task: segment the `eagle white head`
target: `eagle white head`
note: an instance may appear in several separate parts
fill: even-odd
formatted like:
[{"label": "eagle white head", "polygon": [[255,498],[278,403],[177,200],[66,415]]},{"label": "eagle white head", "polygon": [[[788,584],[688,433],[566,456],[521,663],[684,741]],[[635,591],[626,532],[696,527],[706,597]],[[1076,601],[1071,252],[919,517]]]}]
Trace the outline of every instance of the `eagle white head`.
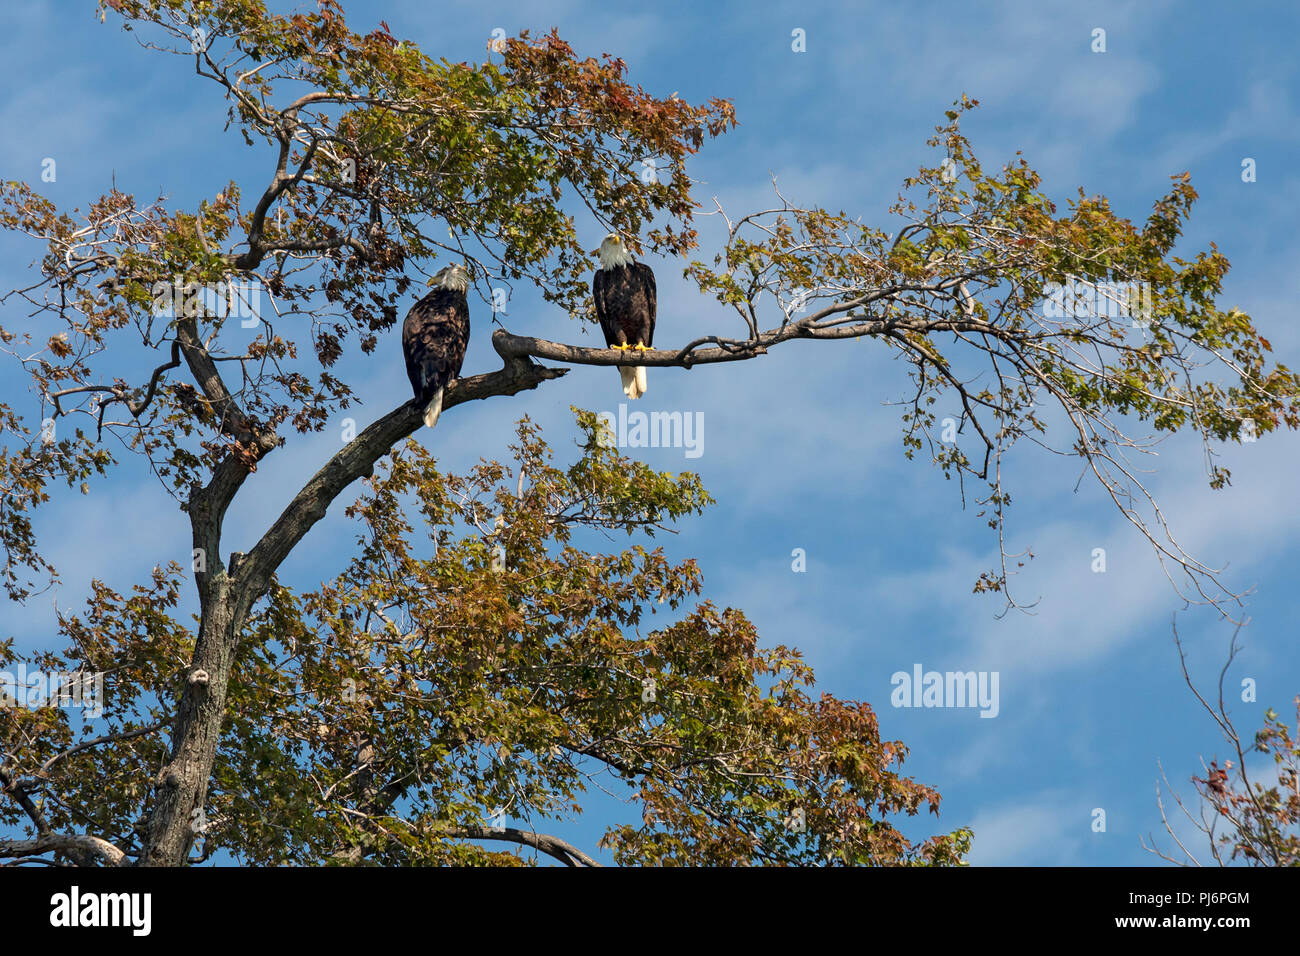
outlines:
[{"label": "eagle white head", "polygon": [[620,236],[614,232],[610,232],[604,239],[599,248],[598,254],[602,269],[609,269],[620,266],[627,266],[634,261],[627,250]]},{"label": "eagle white head", "polygon": [[445,289],[462,292],[467,292],[469,285],[469,274],[466,268],[460,264],[453,264],[443,268],[429,280],[428,285],[432,287],[439,287]]}]

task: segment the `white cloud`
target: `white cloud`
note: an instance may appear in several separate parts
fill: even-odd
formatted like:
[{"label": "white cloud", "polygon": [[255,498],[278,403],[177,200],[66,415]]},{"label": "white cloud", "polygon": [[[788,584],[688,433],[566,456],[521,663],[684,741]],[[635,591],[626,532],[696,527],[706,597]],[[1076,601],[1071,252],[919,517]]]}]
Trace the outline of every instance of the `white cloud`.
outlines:
[{"label": "white cloud", "polygon": [[970,824],[975,834],[969,861],[976,866],[1044,866],[1076,864],[1083,840],[1092,834],[1088,809],[1077,805],[1077,799],[1068,797],[1059,791],[1047,791],[1017,802],[1002,803],[997,808],[978,812]]}]

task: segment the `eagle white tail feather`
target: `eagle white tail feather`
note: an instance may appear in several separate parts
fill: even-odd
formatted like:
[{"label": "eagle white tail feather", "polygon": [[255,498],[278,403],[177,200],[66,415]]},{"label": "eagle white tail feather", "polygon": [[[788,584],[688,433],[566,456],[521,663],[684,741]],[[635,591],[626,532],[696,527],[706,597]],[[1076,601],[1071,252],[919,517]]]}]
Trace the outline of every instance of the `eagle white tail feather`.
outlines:
[{"label": "eagle white tail feather", "polygon": [[433,398],[426,407],[424,411],[423,420],[426,427],[433,428],[441,414],[444,391],[444,389],[439,389]]},{"label": "eagle white tail feather", "polygon": [[644,367],[626,367],[620,366],[619,369],[623,390],[629,399],[638,399],[646,392],[646,376]]}]

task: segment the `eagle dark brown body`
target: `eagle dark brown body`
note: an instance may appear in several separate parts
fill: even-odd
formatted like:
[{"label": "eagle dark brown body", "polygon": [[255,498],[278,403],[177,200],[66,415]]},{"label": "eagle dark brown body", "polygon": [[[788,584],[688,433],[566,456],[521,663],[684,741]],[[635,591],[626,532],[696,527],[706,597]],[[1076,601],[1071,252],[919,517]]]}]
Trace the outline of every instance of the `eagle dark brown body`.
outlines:
[{"label": "eagle dark brown body", "polygon": [[464,289],[439,285],[411,307],[403,325],[402,344],[408,374],[417,403],[424,413],[426,426],[432,427],[441,411],[442,394],[447,384],[459,376],[467,349],[470,330],[468,303]]},{"label": "eagle dark brown body", "polygon": [[[650,347],[653,343],[657,306],[656,282],[653,271],[643,263],[630,261],[626,264],[597,269],[593,282],[593,292],[596,311],[607,345],[611,347]],[[625,393],[630,398],[639,398],[645,391],[645,367],[619,366]]]}]

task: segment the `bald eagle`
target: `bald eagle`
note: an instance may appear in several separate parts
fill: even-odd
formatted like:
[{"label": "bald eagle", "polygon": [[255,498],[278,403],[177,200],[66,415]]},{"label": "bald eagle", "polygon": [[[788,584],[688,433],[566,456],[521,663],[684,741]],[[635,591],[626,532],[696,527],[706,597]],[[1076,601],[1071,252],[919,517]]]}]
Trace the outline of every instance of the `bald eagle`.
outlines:
[{"label": "bald eagle", "polygon": [[[633,261],[617,233],[609,233],[599,247],[600,268],[594,273],[593,290],[596,312],[608,346],[620,350],[647,350],[652,344],[657,305],[656,281],[653,272],[647,265]],[[637,399],[646,392],[646,369],[642,366],[631,367],[619,366],[623,390],[629,399]]]},{"label": "bald eagle", "polygon": [[423,410],[424,425],[433,428],[441,412],[445,386],[459,375],[467,348],[470,325],[466,293],[469,283],[468,271],[458,263],[440,270],[428,283],[434,288],[410,309],[403,326],[402,343],[406,366],[417,406]]}]

